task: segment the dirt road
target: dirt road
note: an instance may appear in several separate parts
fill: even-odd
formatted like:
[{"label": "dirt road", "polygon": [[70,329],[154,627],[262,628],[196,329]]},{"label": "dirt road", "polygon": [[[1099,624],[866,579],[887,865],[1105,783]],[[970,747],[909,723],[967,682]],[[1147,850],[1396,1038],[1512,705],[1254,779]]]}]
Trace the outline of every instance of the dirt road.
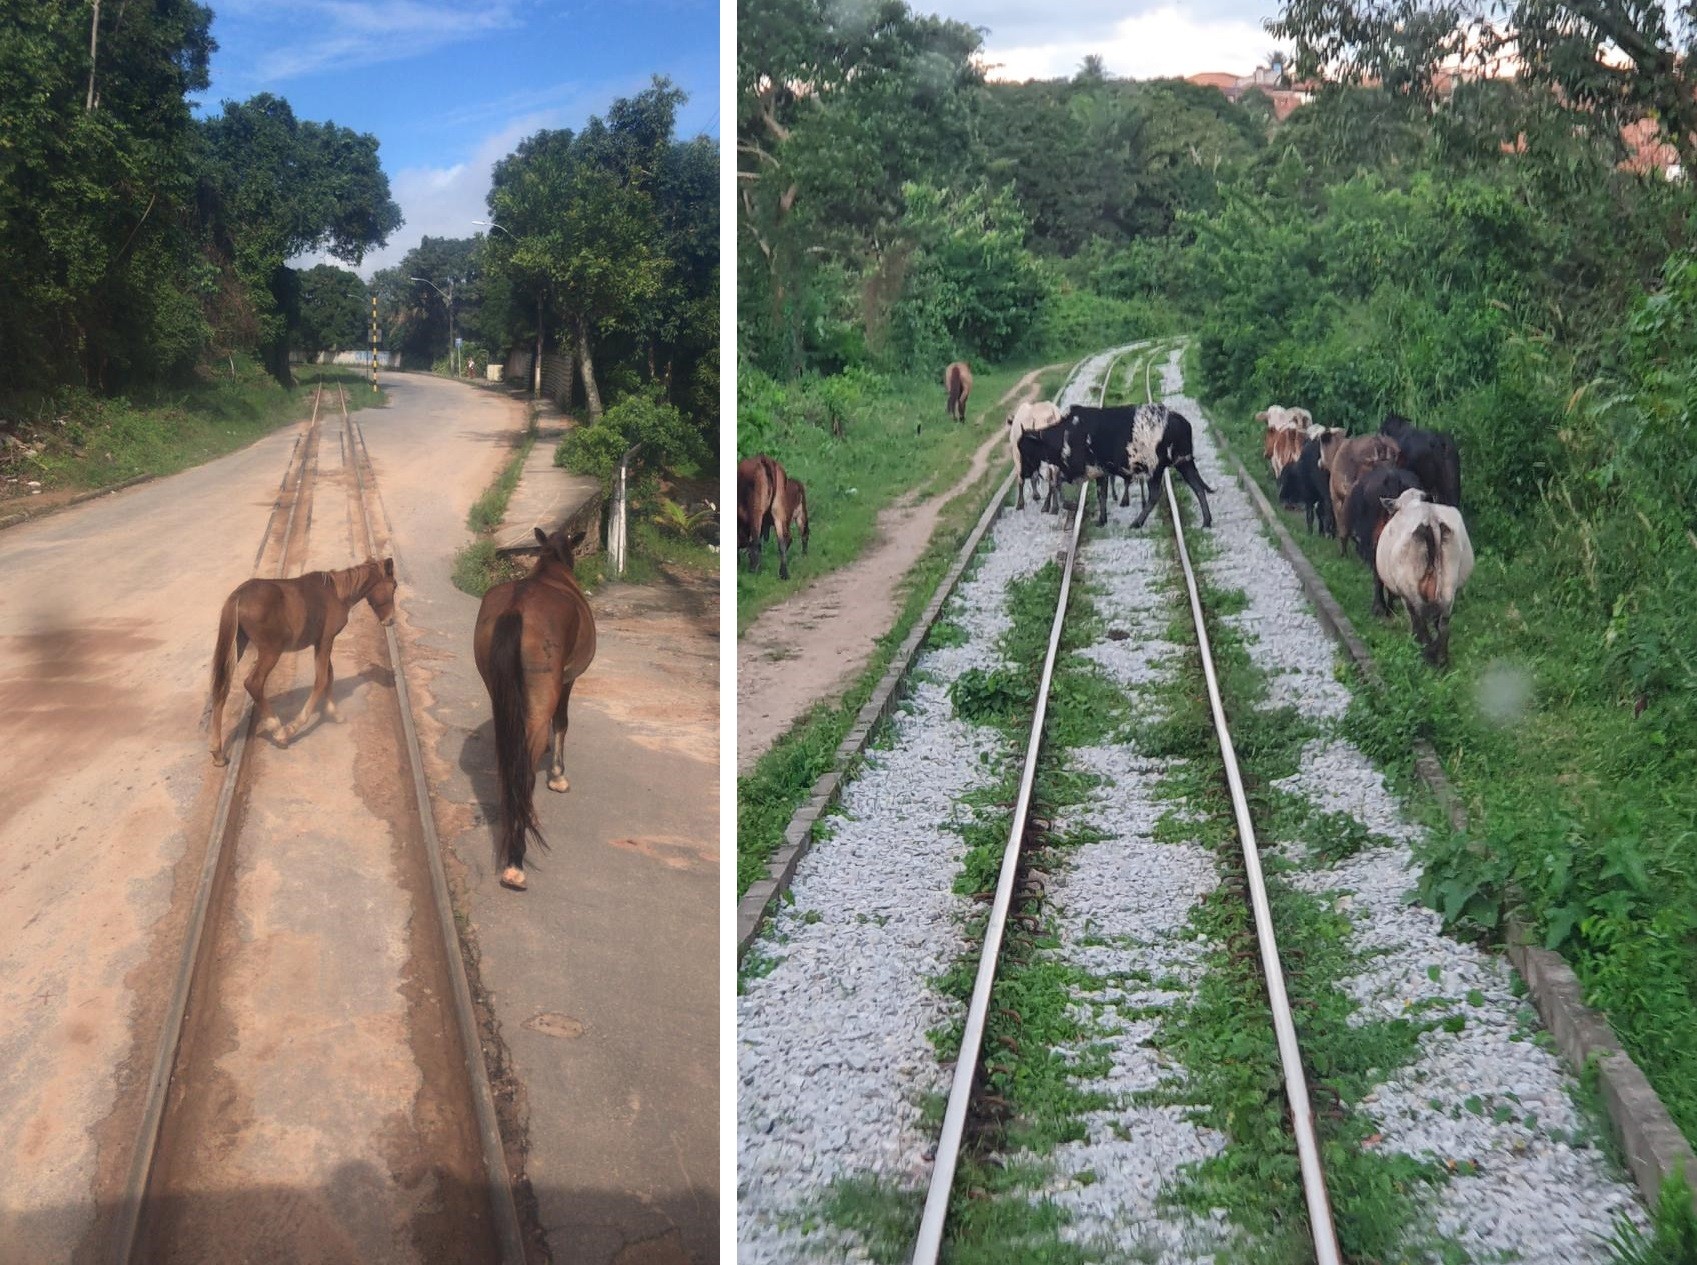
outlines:
[{"label": "dirt road", "polygon": [[1007,450],[1001,411],[1018,401],[1035,398],[1040,368],[1025,375],[993,406],[973,419],[981,426],[987,419],[996,422],[960,479],[946,491],[916,504],[900,500],[879,515],[875,541],[854,563],[836,570],[765,611],[743,634],[738,643],[738,772],[743,773],[816,702],[835,698],[848,687],[869,660],[878,639],[895,623],[904,578],[928,547],[944,506],[976,482],[990,463]]}]

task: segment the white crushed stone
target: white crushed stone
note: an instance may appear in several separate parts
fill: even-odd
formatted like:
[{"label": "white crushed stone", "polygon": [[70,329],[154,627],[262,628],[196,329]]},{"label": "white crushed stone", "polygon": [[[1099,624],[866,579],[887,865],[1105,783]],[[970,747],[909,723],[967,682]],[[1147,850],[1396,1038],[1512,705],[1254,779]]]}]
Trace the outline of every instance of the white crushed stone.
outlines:
[{"label": "white crushed stone", "polygon": [[[1383,841],[1329,867],[1316,863],[1292,877],[1298,888],[1332,898],[1354,927],[1354,946],[1367,969],[1342,985],[1362,1007],[1359,1019],[1464,1016],[1462,1031],[1433,1030],[1420,1036],[1420,1057],[1376,1087],[1360,1107],[1379,1128],[1385,1149],[1444,1163],[1470,1164],[1426,1200],[1431,1232],[1480,1259],[1566,1264],[1612,1259],[1606,1241],[1621,1216],[1645,1225],[1634,1187],[1605,1154],[1586,1140],[1589,1131],[1572,1102],[1574,1079],[1557,1057],[1532,1041],[1536,1017],[1513,993],[1513,970],[1502,957],[1443,935],[1437,913],[1406,901],[1415,877],[1409,845],[1420,837],[1380,774],[1361,752],[1332,732],[1351,695],[1335,676],[1332,644],[1302,596],[1294,574],[1264,533],[1248,496],[1220,462],[1211,434],[1199,424],[1195,433],[1198,465],[1219,493],[1211,499],[1218,557],[1204,566],[1215,586],[1242,590],[1249,606],[1230,621],[1244,633],[1250,657],[1270,675],[1269,708],[1289,704],[1331,736],[1306,745],[1298,774],[1277,784],[1323,811],[1347,813]],[[1201,423],[1200,406],[1183,396],[1176,352],[1162,374],[1168,402]]]},{"label": "white crushed stone", "polygon": [[[923,1099],[947,1092],[948,1076],[926,1034],[952,1020],[957,1009],[930,985],[966,947],[961,930],[971,904],[952,891],[965,849],[952,824],[968,819],[961,798],[992,781],[1007,757],[996,732],[957,721],[947,687],[967,669],[999,666],[998,640],[1011,624],[1005,597],[1012,581],[1035,574],[1054,554],[1054,537],[1006,513],[944,613],[968,635],[963,645],[926,651],[914,663],[913,683],[886,749],[868,751],[865,767],[845,789],[830,836],[799,862],[788,902],[772,917],[755,950],[775,962],[767,973],[748,980],[738,1003],[738,1261],[777,1265],[807,1258],[862,1259],[850,1235],[817,1223],[816,1207],[833,1183],[848,1176],[876,1177],[899,1188],[918,1189],[929,1179],[932,1138],[918,1127]],[[1087,360],[1062,395],[1080,398],[1114,353]]]}]

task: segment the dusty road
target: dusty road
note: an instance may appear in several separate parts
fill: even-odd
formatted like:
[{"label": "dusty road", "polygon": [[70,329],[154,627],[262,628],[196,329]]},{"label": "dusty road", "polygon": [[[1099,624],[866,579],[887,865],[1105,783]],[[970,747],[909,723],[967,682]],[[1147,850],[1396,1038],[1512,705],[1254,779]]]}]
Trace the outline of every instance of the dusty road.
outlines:
[{"label": "dusty road", "polygon": [[0,909],[0,1133],[10,1141],[0,1165],[0,1258],[10,1261],[64,1262],[94,1234],[129,1157],[144,1078],[217,790],[198,725],[219,604],[232,587],[248,577],[296,431],[290,428],[206,466],[0,533]]},{"label": "dusty road", "polygon": [[392,408],[362,419],[410,589],[400,622],[441,836],[459,858],[481,975],[519,1084],[518,1118],[528,1126],[527,1173],[544,1233],[561,1265],[660,1265],[717,1260],[718,1150],[718,658],[716,589],[687,583],[608,587],[591,598],[598,625],[598,656],[574,689],[565,760],[573,790],[560,796],[538,785],[537,804],[550,849],[529,859],[530,888],[522,895],[501,889],[492,870],[493,757],[488,700],[468,652],[478,601],[453,588],[448,577],[468,506],[442,494],[467,464],[482,461],[515,423],[506,400],[472,388],[409,375],[391,379]]}]

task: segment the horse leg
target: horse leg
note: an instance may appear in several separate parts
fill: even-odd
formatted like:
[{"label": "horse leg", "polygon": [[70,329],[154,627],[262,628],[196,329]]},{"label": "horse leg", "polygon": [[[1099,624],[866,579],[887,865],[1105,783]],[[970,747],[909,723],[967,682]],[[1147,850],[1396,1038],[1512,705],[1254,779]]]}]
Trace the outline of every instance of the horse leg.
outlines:
[{"label": "horse leg", "polygon": [[565,774],[563,762],[563,747],[568,727],[568,707],[573,683],[568,682],[563,686],[553,717],[552,756],[548,784],[550,790],[563,793],[569,791],[571,785]]},{"label": "horse leg", "polygon": [[282,723],[272,711],[265,697],[264,690],[267,679],[282,655],[279,648],[262,647],[256,642],[256,658],[254,666],[245,680],[245,687],[252,698],[260,732],[275,734],[282,729]]},{"label": "horse leg", "polygon": [[315,679],[314,686],[301,712],[294,722],[283,731],[281,742],[285,744],[303,731],[314,717],[321,703],[325,703],[327,713],[335,719],[334,703],[326,701],[333,676],[330,643],[320,644],[315,653]]}]

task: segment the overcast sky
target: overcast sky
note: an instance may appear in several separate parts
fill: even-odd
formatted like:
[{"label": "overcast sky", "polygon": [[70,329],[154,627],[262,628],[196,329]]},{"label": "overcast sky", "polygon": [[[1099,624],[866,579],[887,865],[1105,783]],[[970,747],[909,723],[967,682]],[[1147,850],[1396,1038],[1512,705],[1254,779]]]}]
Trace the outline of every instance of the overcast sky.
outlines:
[{"label": "overcast sky", "polygon": [[425,235],[463,238],[479,231],[470,221],[485,218],[491,166],[523,138],[544,127],[580,127],[592,114],[603,114],[614,99],[641,91],[654,73],[667,75],[690,95],[678,118],[679,135],[719,134],[718,0],[625,0],[612,4],[575,0],[315,0],[209,0],[214,10],[211,89],[198,102],[204,111],[266,91],[288,98],[298,118],[333,122],[379,137],[379,156],[406,222],[385,248],[367,255],[357,270],[364,276],[397,261]]},{"label": "overcast sky", "polygon": [[1262,26],[1281,11],[1278,0],[1193,0],[1184,4],[1151,0],[1075,0],[1071,3],[1034,3],[1029,0],[909,0],[915,10],[934,12],[988,29],[984,53],[993,78],[1017,80],[1071,76],[1087,54],[1100,54],[1109,73],[1122,77],[1185,76],[1207,70],[1247,74],[1279,45]]}]

